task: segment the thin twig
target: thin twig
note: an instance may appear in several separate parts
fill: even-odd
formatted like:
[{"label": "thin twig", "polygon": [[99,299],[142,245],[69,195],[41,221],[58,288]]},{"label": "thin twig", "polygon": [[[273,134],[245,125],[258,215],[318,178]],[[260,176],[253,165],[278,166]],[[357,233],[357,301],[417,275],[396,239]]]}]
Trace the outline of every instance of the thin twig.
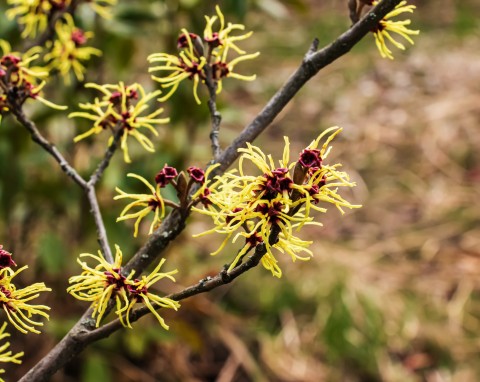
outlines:
[{"label": "thin twig", "polygon": [[33,122],[27,118],[23,110],[22,106],[17,103],[12,105],[11,111],[15,116],[18,122],[26,128],[30,133],[33,141],[39,145],[53,157],[59,164],[61,169],[79,185],[85,193],[88,199],[97,229],[98,239],[101,249],[107,261],[113,263],[113,258],[110,247],[108,243],[107,235],[103,219],[102,218],[95,191],[94,186],[89,184],[85,179],[78,174],[78,173],[69,163],[54,145],[47,140],[39,131],[34,122]]},{"label": "thin twig", "polygon": [[102,252],[107,262],[113,264],[114,260],[108,240],[107,233],[105,228],[104,221],[102,217],[95,190],[93,186],[88,185],[86,192],[87,197],[91,208],[91,212],[94,218],[95,223],[97,230],[97,239],[99,243]]},{"label": "thin twig", "polygon": [[209,91],[209,96],[208,105],[210,113],[211,119],[211,131],[210,136],[212,151],[213,159],[216,161],[220,155],[221,151],[219,140],[219,132],[221,121],[221,115],[217,108],[216,103],[217,83],[213,79],[212,66],[208,64],[205,65],[206,77],[205,83]]},{"label": "thin twig", "polygon": [[83,190],[87,190],[87,183],[68,162],[54,145],[44,138],[37,128],[35,124],[30,120],[26,116],[21,105],[13,104],[11,110],[12,114],[14,114],[20,124],[24,126],[29,132],[33,141],[39,145],[53,157],[58,163],[63,171],[79,185]]},{"label": "thin twig", "polygon": [[116,126],[117,130],[113,136],[111,143],[105,152],[104,157],[93,174],[91,176],[88,182],[89,186],[95,186],[96,184],[101,178],[115,152],[118,147],[118,143],[120,139],[124,132],[123,129]]},{"label": "thin twig", "polygon": [[[382,0],[376,7],[349,30],[328,46],[317,52],[308,52],[300,66],[284,85],[271,99],[264,108],[224,152],[220,154],[217,161],[220,165],[217,173],[223,173],[238,157],[238,148],[245,146],[246,142],[251,142],[266,128],[307,81],[320,71],[324,67],[345,54],[357,43],[390,11],[402,0]],[[91,330],[91,321],[82,318],[50,352],[18,382],[41,382],[46,381],[67,362],[72,359],[90,343],[109,335],[121,327],[111,323],[97,329]],[[137,275],[163,252],[168,245],[184,229],[186,216],[181,215],[177,210],[173,210],[126,266],[137,271]],[[222,272],[211,280],[206,280],[171,296],[178,299],[182,299],[211,290],[232,280],[257,265],[264,253],[261,246],[257,246],[255,253],[246,261],[235,268],[229,273]]]}]

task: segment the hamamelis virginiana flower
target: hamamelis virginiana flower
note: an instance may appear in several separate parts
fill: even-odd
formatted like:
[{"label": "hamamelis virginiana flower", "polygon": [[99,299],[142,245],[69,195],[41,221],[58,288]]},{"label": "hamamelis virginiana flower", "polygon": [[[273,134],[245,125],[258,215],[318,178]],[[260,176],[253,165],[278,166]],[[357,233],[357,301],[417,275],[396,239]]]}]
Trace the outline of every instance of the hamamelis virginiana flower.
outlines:
[{"label": "hamamelis virginiana flower", "polygon": [[[160,191],[162,186],[160,182],[157,182],[156,188],[152,185],[144,178],[138,175],[130,173],[126,176],[138,179],[150,190],[150,194],[129,194],[116,187],[116,191],[120,194],[114,197],[114,200],[125,199],[133,199],[133,202],[129,203],[122,211],[120,215],[117,219],[117,222],[130,219],[136,219],[134,226],[134,237],[137,237],[138,233],[139,225],[143,218],[153,212],[154,216],[149,231],[149,235],[160,224],[165,214],[165,202],[162,197]],[[139,211],[128,213],[132,208],[139,208]]]},{"label": "hamamelis virginiana flower", "polygon": [[[24,27],[22,34],[22,38],[34,38],[40,33],[46,30],[49,22],[57,13],[61,13],[65,16],[65,12],[72,2],[71,0],[7,0],[7,4],[12,7],[6,11],[7,18],[12,19],[17,18],[17,22]],[[116,5],[118,0],[89,0],[81,2],[89,4],[96,13],[105,18],[111,18],[111,6]]]},{"label": "hamamelis virginiana flower", "polygon": [[[168,298],[158,296],[148,291],[149,287],[161,279],[165,277],[175,281],[172,275],[177,272],[176,270],[165,273],[160,273],[160,269],[165,260],[161,261],[159,265],[147,276],[143,276],[141,280],[133,279],[134,270],[128,276],[122,275],[122,252],[117,244],[114,264],[108,263],[99,251],[98,256],[87,253],[81,254],[77,261],[83,269],[82,275],[73,276],[68,280],[71,285],[66,291],[79,300],[92,302],[93,313],[91,317],[96,318],[96,326],[98,327],[109,305],[109,301],[113,298],[116,304],[116,313],[124,326],[132,328],[128,316],[135,303],[144,303],[155,315],[164,329],[169,329],[161,317],[155,310],[156,305],[177,310],[180,305],[175,301]],[[94,267],[89,266],[86,262],[79,260],[85,256],[94,259],[98,264]]]},{"label": "hamamelis virginiana flower", "polygon": [[13,278],[29,266],[25,266],[14,272],[11,268],[4,268],[0,270],[0,303],[9,320],[13,326],[23,333],[31,332],[36,333],[41,333],[34,326],[43,326],[42,322],[31,319],[32,315],[38,315],[49,319],[49,315],[45,311],[51,310],[47,305],[33,305],[28,303],[39,296],[40,292],[51,291],[51,289],[46,287],[44,283],[35,283],[24,288],[17,289],[12,282]]},{"label": "hamamelis virginiana flower", "polygon": [[46,47],[51,51],[44,56],[44,61],[49,62],[48,68],[58,70],[66,83],[70,84],[70,73],[72,70],[79,82],[84,80],[84,73],[86,69],[82,62],[89,60],[92,55],[99,56],[103,53],[98,49],[86,46],[87,40],[93,37],[93,32],[85,32],[74,25],[73,18],[68,14],[64,14],[64,21],[58,21],[55,28],[56,34],[56,39]]},{"label": "hamamelis virginiana flower", "polygon": [[[20,352],[15,354],[10,350],[9,351],[10,343],[6,342],[0,346],[0,363],[7,363],[9,362],[17,364],[21,364],[23,362],[19,359],[24,355],[24,352]],[[8,323],[4,322],[0,328],[0,341],[10,336],[10,334],[5,332],[5,329]],[[0,374],[2,374],[6,371],[4,369],[0,369]],[[0,382],[4,382],[4,380],[0,377]]]},{"label": "hamamelis virginiana flower", "polygon": [[153,135],[158,136],[158,133],[153,125],[169,123],[169,118],[156,118],[165,110],[161,108],[147,114],[148,102],[162,93],[158,90],[150,93],[146,93],[143,87],[137,83],[127,86],[122,82],[118,84],[114,85],[112,84],[100,85],[93,83],[87,83],[84,87],[96,89],[103,94],[102,99],[96,98],[93,103],[82,103],[78,105],[85,111],[70,113],[69,118],[75,117],[84,118],[93,121],[93,127],[84,133],[75,137],[73,141],[77,142],[91,135],[98,134],[105,130],[110,130],[114,133],[120,128],[123,132],[120,141],[120,146],[123,151],[125,162],[131,163],[127,143],[128,138],[132,137],[136,139],[146,151],[151,152],[155,151],[153,143],[140,129],[144,128],[150,131]]},{"label": "hamamelis virginiana flower", "polygon": [[[115,299],[117,311],[127,308],[129,303],[128,297],[127,281],[133,274],[126,277],[121,274],[122,258],[123,256],[119,246],[116,245],[116,252],[113,264],[108,263],[98,250],[98,256],[92,254],[86,253],[81,254],[77,260],[83,270],[82,275],[73,276],[69,279],[69,283],[74,284],[67,288],[67,292],[79,300],[92,302],[92,306],[93,310],[92,317],[96,319],[96,326],[98,327],[112,297]],[[95,267],[91,267],[80,259],[86,257],[91,258],[99,262]]]},{"label": "hamamelis virginiana flower", "polygon": [[182,28],[182,32],[185,39],[185,46],[178,56],[165,53],[158,53],[150,55],[147,60],[151,63],[159,63],[161,64],[149,68],[149,72],[155,72],[159,71],[166,74],[161,76],[152,75],[152,79],[160,83],[163,88],[170,88],[167,94],[160,98],[161,103],[166,100],[175,92],[182,80],[189,79],[193,81],[193,93],[196,101],[199,105],[201,103],[197,91],[199,82],[204,79],[203,67],[206,63],[206,59],[202,56],[198,57],[194,50],[191,33]]},{"label": "hamamelis virginiana flower", "polygon": [[[131,295],[131,302],[125,310],[120,316],[123,325],[131,328],[131,324],[129,318],[130,310],[138,303],[142,303],[146,305],[148,309],[152,312],[164,329],[168,330],[169,326],[165,323],[164,319],[160,316],[156,310],[156,307],[170,308],[176,310],[180,307],[179,303],[169,298],[159,296],[149,291],[150,287],[158,281],[164,278],[167,278],[175,282],[173,275],[179,272],[176,270],[164,273],[160,273],[161,266],[165,263],[165,259],[162,259],[154,270],[147,276],[142,276],[140,280],[136,279],[130,284],[128,285],[128,289]],[[125,316],[125,321],[123,321],[123,313]]]},{"label": "hamamelis virginiana flower", "polygon": [[[390,12],[383,18],[372,32],[374,34],[376,45],[382,57],[385,58],[393,59],[392,52],[387,45],[387,40],[396,47],[401,50],[405,50],[405,46],[392,37],[391,32],[399,35],[413,45],[414,43],[410,36],[419,34],[419,30],[410,30],[407,26],[411,24],[411,20],[396,21],[390,20],[393,18],[404,13],[412,13],[417,6],[411,5],[407,5],[407,1],[401,1],[395,8],[394,10]],[[379,1],[372,1],[371,4],[375,6]]]},{"label": "hamamelis virginiana flower", "polygon": [[[226,26],[224,16],[218,4],[215,8],[217,15],[209,17],[210,16],[205,16],[206,24],[204,31],[204,39],[211,50],[213,54],[226,58],[228,49],[232,49],[240,55],[246,54],[246,52],[237,46],[235,42],[244,40],[250,37],[254,33],[251,31],[242,35],[231,35],[232,32],[245,30],[245,25],[229,23]],[[218,30],[214,31],[214,26],[216,23],[218,19],[219,25]],[[219,50],[214,51],[215,47]]]},{"label": "hamamelis virginiana flower", "polygon": [[[323,162],[330,152],[330,141],[342,130],[334,126],[324,132],[301,153],[298,161],[290,162],[289,141],[285,136],[285,147],[282,159],[277,167],[270,155],[266,155],[257,147],[247,143],[247,148],[238,149],[242,154],[239,161],[239,169],[228,172],[216,179],[205,197],[208,201],[202,209],[194,209],[211,217],[215,228],[195,236],[216,232],[227,236],[218,250],[211,254],[218,254],[229,241],[236,241],[240,236],[246,240],[244,245],[228,268],[230,272],[252,248],[259,244],[265,245],[266,253],[262,259],[262,265],[276,277],[280,277],[282,273],[272,249],[289,255],[293,259],[308,260],[313,253],[308,249],[311,242],[305,241],[294,235],[294,230],[298,231],[304,225],[322,225],[311,216],[312,211],[326,212],[326,209],[317,205],[320,201],[333,204],[343,213],[343,208],[355,208],[360,206],[350,204],[337,193],[339,187],[351,187],[355,185],[345,172],[338,171],[340,164],[328,165]],[[260,175],[247,175],[244,165],[245,161],[251,162],[259,169]],[[328,135],[320,149],[319,142]]]},{"label": "hamamelis virginiana flower", "polygon": [[[211,182],[208,179],[209,175],[218,165],[212,165],[205,171],[200,168],[191,165],[187,170],[189,180],[183,171],[178,173],[176,169],[166,164],[154,177],[156,186],[149,183],[144,177],[131,173],[127,174],[128,177],[132,177],[138,179],[149,189],[150,193],[137,194],[124,192],[117,186],[116,191],[120,194],[115,196],[113,200],[128,199],[134,200],[126,205],[117,219],[117,222],[131,219],[136,219],[134,225],[134,237],[137,237],[140,223],[148,215],[153,214],[153,218],[148,232],[149,236],[160,224],[166,213],[166,207],[188,211],[197,201],[206,202],[206,195],[209,191],[207,186]],[[170,184],[175,188],[177,196],[177,202],[168,199],[164,199],[160,190]],[[190,198],[190,194],[193,187],[198,188]]]},{"label": "hamamelis virginiana flower", "polygon": [[[161,63],[149,68],[149,72],[159,72],[158,76],[153,74],[151,78],[160,83],[163,88],[169,88],[169,92],[160,100],[166,100],[173,94],[183,80],[188,79],[193,80],[193,93],[197,104],[201,103],[198,93],[198,85],[207,79],[207,69],[211,70],[213,80],[217,85],[217,94],[222,90],[222,79],[228,77],[246,81],[251,81],[255,79],[255,75],[247,76],[234,72],[235,66],[241,62],[256,58],[260,53],[248,54],[237,46],[237,42],[246,39],[251,36],[252,32],[239,35],[233,33],[246,29],[243,25],[229,23],[225,26],[225,19],[218,5],[216,11],[217,15],[210,17],[205,15],[206,25],[203,35],[204,40],[198,35],[183,28],[176,44],[180,50],[178,56],[165,53],[154,53],[147,58],[150,63]],[[239,56],[231,60],[229,56],[229,51],[233,51]],[[220,29],[214,30],[218,20]]]},{"label": "hamamelis virginiana flower", "polygon": [[241,62],[253,59],[259,56],[259,52],[251,54],[246,54],[229,61],[221,56],[217,57],[215,61],[212,65],[213,80],[217,82],[217,94],[221,92],[223,87],[222,80],[224,78],[234,78],[245,81],[253,81],[256,79],[256,75],[244,75],[234,72],[234,69],[237,64]]},{"label": "hamamelis virginiana flower", "polygon": [[6,15],[9,19],[13,19],[17,17],[17,22],[25,27],[22,33],[22,38],[34,37],[39,33],[44,31],[47,27],[49,19],[53,16],[53,13],[64,9],[71,4],[71,0],[7,0],[7,3],[12,7],[6,11]]},{"label": "hamamelis virginiana flower", "polygon": [[43,86],[46,84],[44,80],[48,75],[48,70],[38,66],[31,65],[39,56],[42,49],[39,47],[30,48],[26,53],[12,52],[10,44],[6,41],[0,39],[0,47],[2,54],[0,57],[0,114],[4,114],[12,108],[6,95],[9,91],[14,89],[16,96],[15,102],[21,105],[29,98],[37,100],[50,107],[60,110],[64,110],[68,107],[54,104],[41,96]]},{"label": "hamamelis virginiana flower", "polygon": [[[212,66],[213,79],[218,82],[217,93],[220,93],[222,89],[222,79],[227,77],[234,78],[245,81],[252,81],[256,79],[256,75],[252,75],[248,76],[239,74],[234,72],[235,66],[241,62],[253,59],[259,56],[259,52],[248,54],[243,50],[239,48],[235,42],[245,40],[251,36],[254,32],[249,32],[242,35],[230,35],[235,31],[243,31],[246,27],[241,24],[235,24],[229,23],[225,27],[225,19],[218,5],[215,7],[217,15],[210,17],[205,15],[206,25],[204,32],[204,38],[209,50],[209,54],[213,57]],[[230,61],[228,55],[230,49],[234,50],[239,56]],[[218,31],[213,31],[217,20],[219,21],[219,27]]]}]

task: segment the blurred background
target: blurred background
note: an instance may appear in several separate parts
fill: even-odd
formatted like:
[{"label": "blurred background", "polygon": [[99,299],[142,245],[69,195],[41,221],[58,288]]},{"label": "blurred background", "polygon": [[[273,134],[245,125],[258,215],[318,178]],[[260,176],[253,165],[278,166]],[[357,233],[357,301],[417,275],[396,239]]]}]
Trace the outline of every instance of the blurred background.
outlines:
[{"label": "blurred background", "polygon": [[[412,16],[412,28],[422,30],[405,52],[394,50],[395,61],[381,59],[369,35],[350,52],[312,79],[255,143],[280,159],[284,134],[290,137],[293,156],[329,125],[343,126],[328,162],[341,162],[358,186],[341,192],[346,199],[364,206],[342,216],[333,208],[319,218],[325,225],[303,231],[302,238],[314,240],[312,261],[292,263],[289,258],[279,258],[285,276],[277,280],[260,266],[223,288],[183,301],[179,312],[162,312],[171,329],[166,333],[151,316],[90,347],[55,376],[52,381],[193,381],[349,381],[436,382],[480,380],[480,54],[480,3],[475,0],[414,1],[418,8]],[[58,342],[88,306],[65,293],[68,277],[80,272],[75,260],[79,252],[97,253],[95,226],[83,194],[10,116],[5,118],[0,128],[0,241],[19,265],[30,265],[19,279],[24,285],[41,280],[55,290],[42,300],[53,308],[41,335],[22,335],[10,328],[12,349],[25,352],[22,365],[7,366],[7,380],[17,380]],[[249,83],[226,79],[218,104],[223,120],[220,137],[225,148],[297,67],[315,36],[323,47],[349,27],[347,1],[291,0],[219,0],[228,21],[244,23],[255,35],[240,46],[250,52],[261,51],[260,58],[237,66],[241,74],[257,73],[257,81]],[[86,81],[99,83],[140,82],[150,90],[155,88],[147,72],[146,56],[159,51],[174,53],[180,27],[202,34],[205,14],[214,15],[214,3],[196,0],[164,1],[120,0],[111,20],[100,19],[82,8],[77,21],[96,35],[93,44],[105,53],[90,63]],[[197,107],[188,82],[164,105],[172,123],[160,127],[154,155],[131,143],[132,164],[124,164],[121,154],[115,157],[99,187],[99,197],[111,244],[119,243],[127,260],[144,243],[148,227],[134,240],[132,224],[114,223],[124,204],[112,200],[115,186],[140,192],[139,184],[125,178],[130,171],[151,179],[167,163],[182,170],[191,165],[203,166],[210,160],[209,117],[206,102]],[[165,270],[178,268],[177,282],[159,285],[165,294],[217,273],[238,247],[232,246],[216,257],[209,255],[224,239],[216,235],[194,240],[191,235],[211,227],[207,217],[192,216],[189,227],[167,251]],[[70,121],[63,114],[40,105],[29,105],[28,114],[85,177],[89,175],[103,155],[109,137],[101,135],[74,145],[72,138],[90,127],[82,121]],[[77,103],[90,99],[93,93],[83,89],[83,84],[64,85],[58,77],[46,89],[49,99],[77,111]],[[4,18],[5,2],[0,3],[0,36],[22,49],[17,26]],[[200,89],[201,98],[206,101],[206,90]]]}]

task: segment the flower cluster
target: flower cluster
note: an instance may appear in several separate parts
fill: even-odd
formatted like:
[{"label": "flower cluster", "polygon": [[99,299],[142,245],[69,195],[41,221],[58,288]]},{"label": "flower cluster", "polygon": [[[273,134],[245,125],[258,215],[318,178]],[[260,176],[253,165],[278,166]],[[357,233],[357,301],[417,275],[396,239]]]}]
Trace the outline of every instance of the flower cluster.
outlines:
[{"label": "flower cluster", "polygon": [[44,305],[32,305],[28,303],[38,297],[40,292],[51,291],[51,289],[46,287],[44,283],[35,283],[24,288],[17,289],[12,281],[14,277],[27,268],[29,266],[25,266],[15,271],[11,268],[16,265],[11,254],[0,245],[0,304],[5,312],[9,320],[13,326],[23,333],[31,332],[36,333],[41,333],[34,326],[43,326],[42,322],[31,320],[32,315],[39,315],[49,319],[49,315],[46,313],[50,308]]},{"label": "flower cluster", "polygon": [[[333,204],[343,213],[342,207],[351,208],[359,207],[346,201],[337,193],[338,187],[351,187],[356,184],[350,182],[347,174],[338,170],[341,164],[325,165],[324,160],[328,155],[331,148],[328,143],[342,130],[337,127],[332,127],[324,132],[301,153],[297,162],[289,162],[289,140],[285,137],[285,147],[282,159],[276,167],[271,155],[267,156],[257,147],[247,143],[247,148],[238,150],[242,153],[239,163],[239,169],[228,172],[217,178],[205,197],[208,201],[203,208],[194,210],[212,217],[215,228],[195,236],[216,232],[227,236],[218,250],[211,254],[218,254],[231,239],[234,243],[239,237],[244,237],[245,243],[227,270],[232,270],[250,250],[260,244],[265,245],[266,253],[262,258],[262,263],[265,268],[271,271],[274,276],[281,277],[281,271],[272,249],[289,254],[294,262],[297,259],[308,260],[313,253],[308,249],[311,242],[302,240],[294,235],[293,231],[309,224],[321,225],[311,215],[312,209],[325,213],[326,209],[318,206],[319,201]],[[244,166],[245,161],[249,161],[257,167],[261,174],[256,176],[247,175]],[[330,133],[323,145],[319,148],[320,141]]]},{"label": "flower cluster", "polygon": [[[81,254],[78,261],[84,271],[79,275],[70,277],[69,281],[70,285],[66,291],[79,300],[91,302],[93,310],[92,317],[96,319],[96,328],[100,324],[102,317],[106,314],[110,300],[114,299],[116,306],[115,312],[124,326],[131,328],[131,324],[129,318],[130,312],[137,303],[143,303],[155,315],[162,327],[168,330],[168,326],[156,310],[159,307],[170,308],[176,310],[180,307],[180,303],[165,297],[160,297],[150,292],[149,288],[163,277],[175,281],[173,276],[178,270],[163,273],[159,271],[166,260],[164,258],[148,276],[144,276],[140,279],[134,279],[134,270],[127,277],[122,272],[122,253],[117,244],[114,264],[108,263],[99,251],[98,256],[87,253]],[[91,268],[86,262],[79,260],[84,257],[89,257],[95,260],[98,264]]]},{"label": "flower cluster", "polygon": [[22,38],[33,37],[46,30],[49,21],[53,14],[59,11],[63,11],[66,7],[70,5],[71,0],[7,0],[7,3],[12,7],[6,12],[6,16],[10,19],[13,19],[17,17],[17,22],[25,27],[22,32]]},{"label": "flower cluster", "polygon": [[[117,219],[117,222],[132,219],[136,219],[134,226],[134,237],[137,237],[140,223],[148,215],[152,212],[154,216],[148,232],[149,235],[159,226],[165,215],[165,207],[167,206],[178,209],[188,210],[194,202],[188,198],[191,188],[196,184],[200,185],[202,192],[197,192],[194,198],[202,198],[204,192],[208,192],[206,179],[214,167],[212,166],[205,172],[200,168],[192,166],[187,169],[189,180],[187,181],[184,172],[179,172],[173,167],[164,164],[164,168],[155,175],[155,186],[151,184],[143,177],[132,173],[127,174],[127,176],[138,179],[149,189],[150,193],[140,194],[134,194],[125,192],[117,187],[116,191],[120,194],[114,197],[115,200],[126,199],[133,199],[131,203],[127,204]],[[179,203],[163,198],[161,194],[161,190],[170,184],[175,188],[179,201]],[[134,212],[129,212],[133,209],[139,209]]]},{"label": "flower cluster", "polygon": [[[413,45],[414,43],[410,36],[419,34],[419,30],[410,30],[407,26],[411,24],[411,20],[396,21],[390,20],[393,18],[403,13],[412,13],[417,6],[411,5],[407,5],[407,1],[401,1],[395,8],[395,9],[387,14],[372,31],[375,38],[376,45],[382,57],[385,58],[393,59],[392,53],[386,43],[387,40],[396,47],[401,50],[405,50],[405,46],[401,43],[394,39],[390,33],[394,33],[399,35]],[[374,6],[378,4],[379,0],[369,0],[367,3]]]},{"label": "flower cluster", "polygon": [[100,50],[86,46],[87,40],[93,37],[93,32],[85,32],[74,25],[73,18],[68,14],[64,14],[64,20],[58,21],[55,28],[56,34],[56,39],[48,44],[47,48],[51,51],[44,56],[44,60],[49,62],[49,69],[57,69],[67,84],[70,82],[70,71],[72,70],[78,80],[83,82],[84,78],[85,67],[82,62],[90,59],[92,55],[100,56],[102,53]]},{"label": "flower cluster", "polygon": [[[201,102],[198,96],[198,84],[205,82],[210,72],[211,79],[216,85],[218,94],[222,89],[222,80],[227,77],[237,78],[241,80],[250,81],[255,80],[255,75],[247,76],[234,72],[236,64],[257,57],[260,53],[248,54],[236,45],[237,41],[244,40],[251,36],[252,32],[234,36],[235,31],[241,31],[245,29],[243,25],[229,23],[225,25],[224,17],[218,5],[216,11],[217,15],[210,17],[205,15],[206,25],[203,35],[203,39],[198,35],[183,28],[176,44],[180,51],[178,56],[165,53],[154,53],[147,58],[150,63],[160,63],[159,65],[153,66],[148,71],[153,72],[160,72],[160,75],[152,75],[153,80],[160,82],[163,88],[171,88],[161,100],[166,100],[173,94],[183,80],[188,79],[193,80],[193,93],[196,101],[199,105]],[[228,59],[230,49],[239,54],[235,59]],[[218,30],[214,28],[218,20],[219,25]]]},{"label": "flower cluster", "polygon": [[155,118],[164,111],[160,108],[146,115],[145,111],[149,108],[148,102],[162,93],[158,90],[147,94],[141,85],[137,83],[127,86],[122,81],[118,84],[112,84],[100,85],[93,83],[86,84],[85,87],[95,89],[103,93],[102,99],[95,98],[93,103],[87,103],[78,105],[85,111],[71,113],[68,117],[76,117],[85,118],[94,122],[93,127],[84,133],[75,137],[74,141],[77,142],[91,135],[98,134],[107,129],[111,130],[114,134],[121,129],[121,135],[120,146],[123,151],[125,162],[131,163],[127,143],[128,137],[132,136],[141,144],[143,148],[149,152],[154,152],[154,146],[150,139],[143,133],[138,130],[145,128],[149,130],[157,137],[158,133],[152,125],[168,123],[170,118]]},{"label": "flower cluster", "polygon": [[31,49],[24,53],[12,52],[9,43],[4,40],[0,40],[0,48],[2,52],[0,59],[0,122],[2,116],[11,110],[12,106],[11,101],[20,106],[29,98],[38,100],[48,106],[57,109],[64,110],[66,107],[53,104],[40,96],[42,89],[45,84],[44,78],[48,75],[48,71],[38,66],[31,66],[32,62],[38,58],[41,48],[37,47]]},{"label": "flower cluster", "polygon": [[[11,362],[17,364],[21,364],[22,361],[20,359],[24,354],[24,352],[20,352],[15,354],[9,349],[10,345],[9,341],[0,346],[0,362],[3,363]],[[0,340],[10,336],[10,334],[5,332],[5,329],[8,323],[4,322],[0,329]],[[0,369],[0,374],[2,374],[6,371],[4,369]],[[0,377],[0,382],[4,382],[4,380]]]},{"label": "flower cluster", "polygon": [[[54,19],[56,13],[61,13],[65,15],[67,9],[71,4],[72,0],[7,0],[7,3],[12,7],[6,11],[6,16],[10,19],[17,18],[17,22],[24,27],[22,34],[22,38],[35,37],[46,30],[50,21]],[[96,13],[106,18],[110,17],[109,7],[117,3],[117,0],[91,0],[82,2],[89,4]]]}]

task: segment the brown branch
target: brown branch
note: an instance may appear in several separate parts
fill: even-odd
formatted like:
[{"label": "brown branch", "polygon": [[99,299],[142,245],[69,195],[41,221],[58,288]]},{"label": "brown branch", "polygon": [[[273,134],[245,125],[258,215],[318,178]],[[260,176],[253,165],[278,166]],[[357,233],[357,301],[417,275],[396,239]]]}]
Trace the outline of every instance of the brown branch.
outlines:
[{"label": "brown branch", "polygon": [[217,83],[213,79],[212,67],[209,63],[204,67],[206,74],[206,78],[205,83],[209,91],[209,96],[208,105],[210,113],[211,119],[211,131],[210,136],[212,151],[213,158],[215,161],[219,158],[221,151],[219,140],[219,132],[221,121],[221,115],[218,111],[216,105],[216,101]]},{"label": "brown branch", "polygon": [[[323,68],[348,52],[388,13],[402,0],[383,0],[356,24],[329,45],[318,51],[318,39],[314,39],[301,64],[282,87],[278,90],[263,109],[232,143],[226,150],[221,153],[216,162],[221,164],[214,172],[218,175],[224,172],[239,156],[238,149],[246,146],[246,142],[251,142],[267,128],[275,118],[303,86],[309,80]],[[172,226],[170,219],[166,219],[154,234],[150,236],[146,244],[140,248],[130,262],[126,266],[130,272],[133,268],[139,274],[160,255],[161,251],[180,233],[184,226],[184,220],[180,219],[175,210],[175,222]]]},{"label": "brown branch", "polygon": [[123,268],[124,273],[128,274],[134,269],[137,276],[149,265],[165,250],[169,243],[175,239],[183,230],[185,227],[185,221],[187,216],[181,214],[179,210],[173,210],[162,222],[159,228],[154,231],[148,238],[145,244],[141,247],[130,261]]},{"label": "brown branch", "polygon": [[44,138],[35,125],[25,114],[21,105],[17,104],[11,105],[11,112],[16,118],[18,122],[26,128],[29,132],[33,141],[39,145],[53,157],[58,163],[63,171],[79,185],[84,190],[88,187],[86,182],[68,162],[54,145]]},{"label": "brown branch", "polygon": [[[254,254],[244,262],[227,273],[225,269],[221,270],[215,277],[208,277],[191,286],[188,287],[179,292],[164,296],[176,301],[180,301],[193,296],[210,291],[221,286],[228,284],[241,275],[258,265],[262,257],[267,253],[265,245],[259,244],[256,248]],[[92,342],[97,341],[108,336],[123,327],[119,319],[116,319],[101,327],[88,332],[81,333],[79,336],[80,341]],[[133,323],[150,312],[146,305],[131,312],[129,316],[130,323]]]},{"label": "brown branch", "polygon": [[88,182],[89,185],[93,187],[96,185],[101,178],[115,152],[118,147],[118,143],[121,137],[124,132],[123,128],[117,126],[117,130],[113,136],[113,140],[105,152],[104,157],[93,174],[91,176]]},{"label": "brown branch", "polygon": [[219,157],[217,161],[221,165],[216,171],[220,173],[224,172],[238,157],[238,149],[246,146],[246,143],[254,141],[256,137],[268,127],[276,117],[304,85],[308,81],[322,69],[351,50],[382,18],[399,4],[401,0],[383,0],[357,23],[344,33],[331,44],[318,51],[309,50],[298,69],[294,72],[284,85],[274,95],[263,109],[232,143]]},{"label": "brown branch", "polygon": [[114,260],[108,240],[107,234],[104,223],[98,202],[94,186],[89,185],[85,191],[91,208],[90,212],[91,212],[94,218],[95,223],[97,230],[97,239],[105,259],[109,263],[113,264]]},{"label": "brown branch", "polygon": [[[389,12],[402,0],[383,0],[349,30],[343,34],[331,44],[317,52],[317,43],[315,40],[299,67],[256,117],[241,133],[225,151],[218,156],[217,163],[221,163],[217,173],[223,173],[238,157],[238,148],[246,146],[246,142],[252,142],[274,119],[309,79],[318,73],[321,69],[347,53],[356,44]],[[89,343],[105,337],[122,327],[114,321],[92,331],[91,326],[91,319],[86,319],[86,314],[49,353],[22,378],[19,382],[39,382],[46,381],[67,362],[72,359],[86,347]],[[174,210],[163,222],[159,228],[150,236],[146,243],[135,255],[125,268],[135,269],[138,274],[161,254],[172,240],[176,238],[184,228],[186,216],[180,214],[178,210]],[[257,265],[264,253],[263,246],[257,246],[256,252],[246,261],[235,268],[225,277],[226,272],[221,272],[213,278],[199,283],[170,296],[179,300],[208,291],[225,284]],[[132,322],[140,317],[145,307],[134,312],[137,317],[131,317]]]},{"label": "brown branch", "polygon": [[18,122],[26,128],[29,132],[33,141],[43,148],[47,152],[56,160],[62,170],[79,185],[86,195],[90,205],[92,214],[97,228],[97,235],[100,247],[107,261],[113,263],[113,258],[110,247],[108,243],[107,235],[104,223],[102,218],[95,191],[94,186],[85,180],[69,163],[56,147],[43,136],[35,125],[25,114],[22,105],[9,98],[11,109],[11,113],[16,117]]}]

